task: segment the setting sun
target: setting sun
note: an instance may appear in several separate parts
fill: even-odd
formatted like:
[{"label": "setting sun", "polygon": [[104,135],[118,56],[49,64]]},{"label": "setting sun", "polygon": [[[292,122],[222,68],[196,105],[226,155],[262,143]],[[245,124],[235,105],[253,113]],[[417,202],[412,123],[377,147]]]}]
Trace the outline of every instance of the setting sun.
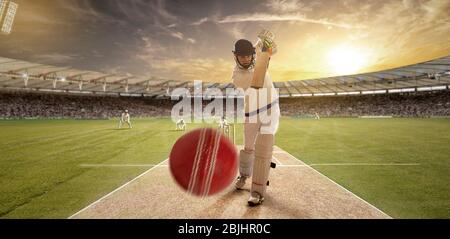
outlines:
[{"label": "setting sun", "polygon": [[332,67],[332,72],[342,75],[351,74],[355,74],[360,70],[367,64],[367,60],[364,54],[359,51],[358,49],[346,46],[340,46],[330,51],[328,58],[329,65]]}]

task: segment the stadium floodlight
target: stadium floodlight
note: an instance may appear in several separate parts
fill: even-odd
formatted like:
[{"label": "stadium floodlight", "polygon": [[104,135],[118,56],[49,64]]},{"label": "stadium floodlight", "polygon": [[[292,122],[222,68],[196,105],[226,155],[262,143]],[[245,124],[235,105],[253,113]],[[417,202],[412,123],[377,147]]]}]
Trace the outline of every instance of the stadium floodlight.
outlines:
[{"label": "stadium floodlight", "polygon": [[386,94],[387,92],[387,90],[376,90],[372,91],[362,91],[363,96],[364,95],[369,94]]},{"label": "stadium floodlight", "polygon": [[403,91],[401,92],[415,92],[416,89],[414,88],[406,88],[401,90]]},{"label": "stadium floodlight", "polygon": [[431,91],[432,89],[432,87],[419,87],[418,86],[417,91]]},{"label": "stadium floodlight", "polygon": [[2,0],[0,0],[0,20],[4,18],[3,17],[6,7],[7,2]]},{"label": "stadium floodlight", "polygon": [[399,93],[410,92],[414,92],[415,90],[415,88],[404,88],[402,89],[392,89],[388,90],[388,93]]},{"label": "stadium floodlight", "polygon": [[292,97],[309,97],[313,96],[313,94],[292,94]]},{"label": "stadium floodlight", "polygon": [[441,86],[432,86],[431,89],[434,90],[446,90],[447,88],[447,86],[443,85]]},{"label": "stadium floodlight", "polygon": [[314,93],[314,96],[333,96],[337,94],[334,93]]},{"label": "stadium floodlight", "polygon": [[0,0],[0,28],[1,26],[0,32],[3,34],[10,34],[11,31],[13,26],[15,16],[19,5],[13,2],[4,0]]},{"label": "stadium floodlight", "polygon": [[361,93],[357,91],[355,92],[338,92],[337,95],[357,95]]}]

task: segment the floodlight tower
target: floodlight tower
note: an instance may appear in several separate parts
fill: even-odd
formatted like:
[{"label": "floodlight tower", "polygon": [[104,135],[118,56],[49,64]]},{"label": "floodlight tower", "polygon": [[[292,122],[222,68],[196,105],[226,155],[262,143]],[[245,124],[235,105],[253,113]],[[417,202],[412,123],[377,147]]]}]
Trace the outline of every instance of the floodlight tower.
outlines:
[{"label": "floodlight tower", "polygon": [[10,33],[12,29],[15,16],[19,5],[11,1],[5,0],[0,0],[0,33],[3,34],[10,34]]}]

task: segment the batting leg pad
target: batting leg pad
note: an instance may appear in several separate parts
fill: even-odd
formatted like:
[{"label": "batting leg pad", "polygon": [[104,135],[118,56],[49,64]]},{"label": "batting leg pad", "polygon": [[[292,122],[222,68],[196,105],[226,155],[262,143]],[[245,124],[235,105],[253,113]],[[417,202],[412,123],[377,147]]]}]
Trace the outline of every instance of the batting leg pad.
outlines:
[{"label": "batting leg pad", "polygon": [[266,191],[268,178],[271,165],[273,149],[274,141],[274,135],[268,134],[259,134],[256,140],[255,151],[255,159],[253,171],[252,184],[251,192],[255,192],[259,193],[264,198]]},{"label": "batting leg pad", "polygon": [[241,150],[239,156],[239,167],[240,175],[246,177],[250,177],[252,174],[253,167],[254,161],[254,153],[249,153],[243,150]]}]

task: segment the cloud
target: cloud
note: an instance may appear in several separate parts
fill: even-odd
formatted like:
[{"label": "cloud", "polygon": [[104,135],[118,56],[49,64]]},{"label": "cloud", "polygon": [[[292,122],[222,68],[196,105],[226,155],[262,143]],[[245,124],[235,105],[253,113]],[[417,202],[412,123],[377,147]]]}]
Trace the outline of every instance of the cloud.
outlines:
[{"label": "cloud", "polygon": [[161,58],[161,57],[165,55],[167,49],[163,46],[158,41],[154,39],[142,32],[138,33],[140,36],[139,46],[135,49],[127,53],[129,55],[133,58],[138,59],[142,63],[143,61],[143,64],[151,66],[155,59]]},{"label": "cloud", "polygon": [[187,41],[191,43],[191,44],[195,44],[196,42],[196,40],[192,38],[187,38]]},{"label": "cloud", "polygon": [[[168,11],[166,9],[165,2],[167,1],[161,0],[156,0],[153,6],[153,9],[155,9],[157,13],[158,12],[160,16],[164,17],[165,19],[174,21],[178,19],[177,16],[176,16],[172,14]],[[139,2],[141,2],[143,4],[148,4],[148,1],[144,0],[140,0]],[[123,0],[119,0],[121,1]]]},{"label": "cloud", "polygon": [[170,35],[174,37],[175,38],[179,38],[177,39],[183,40],[184,38],[184,34],[180,32],[170,32]]},{"label": "cloud", "polygon": [[245,38],[245,34],[243,30],[242,26],[238,25],[240,24],[235,24],[234,26],[230,28],[226,28],[228,33],[232,35],[234,39],[240,39]]},{"label": "cloud", "polygon": [[121,66],[109,66],[111,65],[104,67],[100,69],[100,72],[103,72],[109,74],[114,74],[118,75],[131,76],[132,74],[126,71],[129,70],[125,67],[120,65]]},{"label": "cloud", "polygon": [[112,6],[116,6],[121,13],[125,15],[129,19],[136,21],[148,20],[150,16],[155,17],[162,21],[177,21],[178,17],[170,13],[166,8],[166,1],[162,0],[149,1],[145,0],[129,0],[125,1],[121,0],[110,0],[105,4],[109,4]]},{"label": "cloud", "polygon": [[360,42],[373,49],[377,49],[375,57],[377,65],[389,65],[393,67],[425,61],[441,56],[446,53],[442,51],[442,46],[448,45],[450,41],[450,25],[449,23],[450,1],[446,0],[429,0],[425,1],[417,0],[404,0],[400,1],[385,2],[376,8],[364,8],[364,11],[358,11],[343,13],[339,14],[338,19],[344,21],[351,20],[363,22],[370,30],[366,31],[358,30],[351,33],[350,39],[356,42]]},{"label": "cloud", "polygon": [[183,33],[179,31],[175,31],[171,29],[172,27],[167,26],[167,27],[160,26],[160,30],[161,28],[165,33],[174,38],[181,40],[183,40],[191,44],[195,44],[196,42],[196,40],[195,39],[190,37],[186,38],[184,34],[185,33]]},{"label": "cloud", "polygon": [[232,15],[226,17],[218,21],[218,23],[230,23],[253,22],[273,22],[282,21],[299,22],[317,24],[328,26],[343,28],[348,29],[359,29],[366,28],[363,26],[353,26],[349,24],[332,22],[326,19],[321,19],[319,20],[307,18],[306,16],[299,14],[283,14],[275,15],[277,14],[259,13],[250,14]]},{"label": "cloud", "polygon": [[292,12],[296,12],[301,10],[306,11],[311,11],[312,9],[306,6],[298,0],[269,0],[266,4],[267,7],[274,11],[283,13]]},{"label": "cloud", "polygon": [[446,19],[448,23],[448,19],[450,10],[450,1],[446,0],[431,0],[424,2],[421,6],[426,12],[425,17],[426,15],[428,21],[433,21],[441,19]]},{"label": "cloud", "polygon": [[96,10],[90,1],[83,0],[76,2],[71,2],[64,0],[63,1],[59,0],[59,4],[63,9],[68,10],[73,13],[73,18],[74,18],[80,21],[84,21],[96,23],[100,21],[101,22],[123,25],[127,25],[127,22]]},{"label": "cloud", "polygon": [[[226,82],[234,59],[223,60],[231,55],[230,49],[234,40],[244,38],[254,41],[260,28],[270,29],[276,34],[279,52],[273,59],[270,71],[274,81],[328,76],[326,55],[334,48],[342,44],[357,48],[371,49],[374,53],[370,57],[374,67],[369,70],[379,70],[387,66],[393,67],[431,59],[450,53],[450,0],[334,0],[275,0],[221,3],[216,0],[210,1],[116,0],[101,1],[91,0],[63,0],[29,1],[22,9],[15,27],[15,34],[3,38],[0,50],[7,57],[34,60],[38,62],[67,62],[71,65],[103,69],[107,66],[138,74],[151,72],[154,76],[163,75],[172,78],[199,79]],[[57,33],[65,38],[47,37]]]},{"label": "cloud", "polygon": [[[32,11],[28,9],[24,9],[23,13],[22,11],[21,13],[27,16],[26,18],[21,18],[20,20],[27,22],[27,24],[32,23],[38,23],[48,25],[57,25],[70,26],[71,24],[65,21],[61,20],[56,21],[51,17],[42,13],[36,11]],[[32,29],[35,30],[40,30],[38,29]]]},{"label": "cloud", "polygon": [[201,25],[202,24],[208,21],[208,18],[206,17],[204,18],[203,18],[190,24],[190,25],[195,26]]},{"label": "cloud", "polygon": [[201,80],[205,82],[220,82],[225,83],[231,81],[231,75],[233,67],[234,62],[231,60],[227,61],[221,58],[217,59],[207,58],[192,58],[188,59],[177,58],[173,59],[168,59],[156,61],[152,64],[152,68],[165,75],[170,78],[174,78],[176,80]]},{"label": "cloud", "polygon": [[92,52],[92,56],[94,57],[101,58],[105,57],[105,55],[101,53],[97,50],[93,50]]},{"label": "cloud", "polygon": [[57,64],[61,63],[65,63],[82,58],[80,55],[72,54],[67,55],[59,53],[53,53],[49,54],[43,54],[34,56],[34,58],[41,62],[46,63],[52,64],[53,63]]}]

